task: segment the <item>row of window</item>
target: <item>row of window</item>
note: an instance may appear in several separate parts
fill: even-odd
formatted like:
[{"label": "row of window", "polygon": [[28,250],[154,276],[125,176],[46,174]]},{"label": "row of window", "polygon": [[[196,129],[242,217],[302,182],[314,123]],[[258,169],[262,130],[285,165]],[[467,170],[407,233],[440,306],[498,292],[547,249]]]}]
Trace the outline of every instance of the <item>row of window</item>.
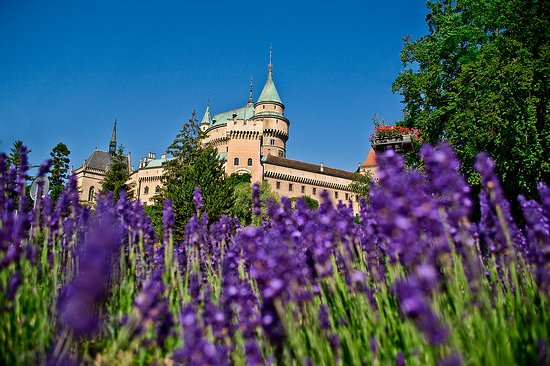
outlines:
[{"label": "row of window", "polygon": [[[288,190],[289,192],[293,192],[294,187],[294,183],[289,183],[288,186]],[[317,193],[317,189],[316,187],[312,187],[311,195],[316,195]],[[276,189],[279,190],[281,189],[281,183],[280,181],[276,181]],[[301,194],[306,194],[306,186],[302,185],[301,188]],[[334,195],[335,199],[339,199],[339,192],[335,190]],[[349,193],[345,192],[345,196],[344,196],[346,201],[350,199],[350,197]]]},{"label": "row of window", "polygon": [[[234,158],[234,165],[237,166],[239,165],[239,158]],[[247,165],[248,166],[252,166],[252,158],[248,158]]]},{"label": "row of window", "polygon": [[[148,195],[149,193],[149,188],[150,187],[146,186],[145,185],[143,193],[144,195]],[[155,193],[159,193],[160,191],[160,186],[157,185],[155,188]]]}]

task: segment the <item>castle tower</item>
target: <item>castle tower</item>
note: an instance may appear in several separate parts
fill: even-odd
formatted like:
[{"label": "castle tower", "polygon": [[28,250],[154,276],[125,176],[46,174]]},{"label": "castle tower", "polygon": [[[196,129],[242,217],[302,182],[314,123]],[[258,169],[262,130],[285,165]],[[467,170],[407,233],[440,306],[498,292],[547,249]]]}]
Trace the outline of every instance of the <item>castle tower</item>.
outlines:
[{"label": "castle tower", "polygon": [[109,155],[111,156],[115,156],[116,154],[116,149],[117,145],[116,138],[116,129],[117,121],[115,118],[111,139],[109,145]]},{"label": "castle tower", "polygon": [[206,108],[205,113],[201,121],[200,126],[201,131],[206,131],[206,130],[210,124],[211,124],[212,120],[209,107],[209,103]]},{"label": "castle tower", "polygon": [[272,51],[270,47],[270,62],[268,66],[268,75],[266,83],[257,101],[254,105],[255,113],[254,119],[263,123],[263,137],[261,145],[261,155],[272,155],[282,157],[286,157],[286,142],[288,139],[288,131],[290,122],[284,115],[284,106],[279,95],[274,83],[273,78]]}]

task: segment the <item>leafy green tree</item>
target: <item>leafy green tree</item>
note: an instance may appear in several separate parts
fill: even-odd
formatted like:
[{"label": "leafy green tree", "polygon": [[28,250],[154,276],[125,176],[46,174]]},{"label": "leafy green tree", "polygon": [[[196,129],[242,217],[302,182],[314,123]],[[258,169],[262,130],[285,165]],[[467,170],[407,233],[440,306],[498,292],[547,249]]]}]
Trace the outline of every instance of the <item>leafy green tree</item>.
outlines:
[{"label": "leafy green tree", "polygon": [[124,191],[129,199],[133,198],[133,194],[132,185],[129,181],[129,175],[130,175],[127,156],[126,157],[122,146],[119,146],[117,153],[113,156],[105,177],[102,182],[102,192],[113,192],[114,201],[118,200],[120,192]]},{"label": "leafy green tree", "polygon": [[368,200],[369,196],[370,187],[372,182],[373,177],[371,172],[368,170],[364,173],[359,173],[355,174],[354,180],[352,182],[349,186],[351,190],[361,197],[363,197]]},{"label": "leafy green tree", "polygon": [[293,204],[293,207],[295,207],[295,204],[298,199],[301,198],[305,201],[308,206],[310,210],[316,210],[319,206],[319,202],[315,199],[310,196],[305,195],[301,197],[294,197],[290,198],[290,200]]},{"label": "leafy green tree", "polygon": [[[261,219],[256,219],[252,214],[252,187],[249,180],[241,182],[234,186],[233,195],[234,202],[230,211],[231,215],[239,218],[240,222],[245,225],[248,225],[252,223],[257,225],[260,224]],[[260,183],[260,199],[262,206],[261,210],[263,215],[266,214],[266,204],[269,199],[275,202],[279,202],[279,198],[276,193],[272,192],[267,182]]]},{"label": "leafy green tree", "polygon": [[447,141],[453,146],[463,163],[462,169],[471,184],[478,184],[479,179],[473,168],[474,156],[481,151],[487,151],[497,163],[497,169],[509,199],[521,193],[531,197],[536,194],[536,186],[539,181],[550,181],[550,125],[549,121],[550,69],[550,3],[546,1],[526,0],[440,0],[427,2],[428,8],[427,22],[429,34],[414,40],[407,36],[401,55],[405,70],[399,74],[393,85],[393,90],[403,95],[404,115],[400,125],[419,128],[428,142]]},{"label": "leafy green tree", "polygon": [[52,158],[52,166],[50,180],[51,197],[54,202],[57,202],[58,199],[63,190],[65,183],[68,178],[69,174],[69,164],[70,160],[69,157],[70,151],[65,144],[60,142],[54,147],[50,153],[50,155]]}]

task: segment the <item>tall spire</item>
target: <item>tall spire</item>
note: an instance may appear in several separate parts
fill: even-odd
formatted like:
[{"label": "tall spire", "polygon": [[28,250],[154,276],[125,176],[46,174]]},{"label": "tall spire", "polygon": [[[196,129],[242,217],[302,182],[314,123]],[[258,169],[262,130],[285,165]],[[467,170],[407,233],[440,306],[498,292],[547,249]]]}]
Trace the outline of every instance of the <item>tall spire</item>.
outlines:
[{"label": "tall spire", "polygon": [[114,125],[111,138],[109,145],[109,153],[111,156],[115,156],[116,154],[116,148],[117,144],[116,137],[116,132],[117,120],[115,117]]},{"label": "tall spire", "polygon": [[210,95],[208,98],[208,103],[203,117],[201,121],[200,125],[209,125],[212,121],[210,112],[209,108],[210,102]]},{"label": "tall spire", "polygon": [[248,104],[253,104],[253,79],[251,74],[250,79],[250,84],[249,97]]},{"label": "tall spire", "polygon": [[272,70],[273,70],[272,59],[272,48],[270,44],[270,61],[268,67],[268,77],[265,85],[258,99],[257,103],[266,102],[271,102],[282,103],[282,102],[273,81]]},{"label": "tall spire", "polygon": [[272,62],[272,46],[270,42],[270,49],[268,71],[268,78],[272,78],[272,71],[273,67]]}]

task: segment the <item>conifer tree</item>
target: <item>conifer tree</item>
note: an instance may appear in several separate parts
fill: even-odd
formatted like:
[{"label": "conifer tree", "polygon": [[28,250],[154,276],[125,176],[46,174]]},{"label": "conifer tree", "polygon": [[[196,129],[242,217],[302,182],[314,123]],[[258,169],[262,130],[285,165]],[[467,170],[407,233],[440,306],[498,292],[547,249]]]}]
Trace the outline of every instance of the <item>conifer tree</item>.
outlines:
[{"label": "conifer tree", "polygon": [[118,200],[121,191],[125,191],[128,198],[133,198],[133,187],[131,183],[129,183],[129,175],[130,175],[127,156],[125,156],[123,147],[120,145],[116,153],[112,158],[111,164],[109,166],[105,177],[102,183],[102,192],[112,192],[115,201]]},{"label": "conifer tree", "polygon": [[68,158],[70,151],[65,144],[60,142],[54,147],[50,153],[50,155],[52,158],[52,166],[50,180],[51,198],[55,203],[63,190],[65,183],[68,178],[69,174],[69,165],[70,159]]}]

